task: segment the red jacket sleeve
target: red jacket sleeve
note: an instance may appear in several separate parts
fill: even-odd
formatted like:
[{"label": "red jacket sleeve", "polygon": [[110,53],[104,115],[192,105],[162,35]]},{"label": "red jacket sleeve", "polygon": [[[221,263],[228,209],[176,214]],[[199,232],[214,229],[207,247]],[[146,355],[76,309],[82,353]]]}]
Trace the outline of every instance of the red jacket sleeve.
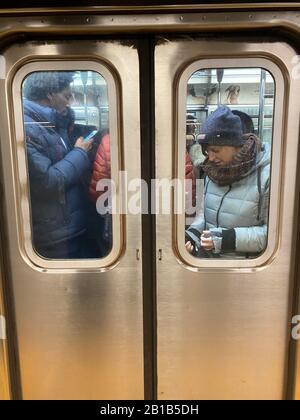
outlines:
[{"label": "red jacket sleeve", "polygon": [[188,191],[186,191],[186,207],[190,207],[191,203],[194,207],[195,204],[196,194],[196,181],[192,162],[188,153],[187,151],[186,153],[185,166],[185,176],[186,180],[192,179],[192,197],[188,195]]},{"label": "red jacket sleeve", "polygon": [[110,140],[109,135],[103,136],[103,138],[98,148],[95,159],[93,167],[93,171],[91,181],[89,188],[89,194],[92,201],[96,202],[97,198],[104,192],[96,191],[96,187],[99,180],[106,179],[111,179],[111,170],[110,147]]}]

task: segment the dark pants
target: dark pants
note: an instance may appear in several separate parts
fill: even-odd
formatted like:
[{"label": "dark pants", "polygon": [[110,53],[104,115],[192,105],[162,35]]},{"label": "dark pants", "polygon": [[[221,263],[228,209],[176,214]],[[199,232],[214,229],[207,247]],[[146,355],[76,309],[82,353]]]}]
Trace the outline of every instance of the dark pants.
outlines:
[{"label": "dark pants", "polygon": [[101,257],[100,252],[95,241],[83,234],[74,238],[61,242],[54,244],[50,244],[46,246],[36,246],[35,248],[38,254],[44,258],[53,259],[78,259],[99,258]]}]

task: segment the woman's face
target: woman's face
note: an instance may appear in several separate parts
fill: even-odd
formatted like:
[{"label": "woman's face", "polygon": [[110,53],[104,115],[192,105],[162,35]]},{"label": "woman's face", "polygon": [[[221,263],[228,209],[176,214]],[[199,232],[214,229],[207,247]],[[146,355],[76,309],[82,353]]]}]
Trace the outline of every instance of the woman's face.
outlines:
[{"label": "woman's face", "polygon": [[209,161],[210,162],[211,162],[218,166],[226,166],[230,164],[239,151],[241,147],[223,146],[212,146],[208,145],[206,151]]},{"label": "woman's face", "polygon": [[67,87],[60,92],[49,94],[48,97],[50,101],[52,107],[56,109],[57,111],[63,115],[67,114],[68,110],[68,108],[70,105],[73,99],[73,95],[71,91],[70,87]]}]

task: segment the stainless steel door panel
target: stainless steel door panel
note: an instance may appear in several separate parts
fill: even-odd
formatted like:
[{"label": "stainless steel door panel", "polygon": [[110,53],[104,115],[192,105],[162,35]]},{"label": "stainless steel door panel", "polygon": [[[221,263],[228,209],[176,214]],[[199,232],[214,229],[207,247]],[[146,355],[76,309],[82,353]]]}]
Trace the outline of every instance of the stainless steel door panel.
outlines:
[{"label": "stainless steel door panel", "polygon": [[[14,301],[22,392],[24,399],[142,399],[144,391],[143,368],[142,291],[142,261],[136,259],[136,250],[141,248],[141,225],[140,216],[119,217],[123,232],[120,255],[106,267],[93,263],[81,261],[75,268],[71,265],[64,268],[62,262],[37,266],[29,257],[25,251],[23,232],[27,235],[28,225],[23,230],[20,202],[28,199],[25,191],[19,180],[16,156],[23,152],[20,138],[17,152],[13,115],[13,99],[11,95],[11,82],[16,71],[25,63],[47,60],[56,62],[76,60],[105,63],[113,69],[119,89],[117,98],[118,120],[113,122],[120,129],[119,156],[120,165],[128,172],[128,179],[140,177],[139,112],[139,89],[138,58],[136,49],[116,42],[70,41],[71,42],[30,43],[12,46],[5,51],[6,69],[6,82],[1,84],[1,123],[2,163],[4,178],[8,236],[8,252]],[[118,196],[122,187],[118,185]]]},{"label": "stainless steel door panel", "polygon": [[[6,327],[6,320],[4,316],[4,308],[2,291],[0,291],[0,400],[6,400],[10,399],[10,390],[8,362],[7,336]],[[0,279],[2,280],[2,274],[2,270],[0,270]],[[2,282],[0,280],[0,286],[2,286]]]},{"label": "stainless steel door panel", "polygon": [[[272,257],[260,263],[259,268],[231,268],[225,264],[216,268],[212,266],[197,268],[189,266],[179,254],[176,242],[176,228],[176,219],[165,215],[157,215],[157,248],[162,250],[162,258],[157,267],[158,333],[158,399],[280,399],[284,397],[287,354],[290,330],[290,285],[293,279],[294,238],[293,234],[296,224],[294,213],[297,164],[297,146],[299,131],[299,101],[288,93],[299,91],[299,80],[291,77],[292,71],[291,62],[296,52],[284,43],[233,43],[217,41],[169,40],[164,39],[156,48],[155,60],[156,84],[156,132],[157,178],[175,178],[177,162],[176,151],[178,117],[177,112],[179,107],[176,92],[180,75],[192,61],[211,59],[233,59],[257,57],[264,57],[279,66],[285,80],[283,92],[279,87],[277,93],[284,101],[284,107],[278,122],[282,130],[283,153],[280,160],[273,161],[274,170],[282,173],[274,182],[271,200],[275,217],[269,221],[271,232],[278,235],[275,250]],[[287,126],[281,126],[286,117]]]}]

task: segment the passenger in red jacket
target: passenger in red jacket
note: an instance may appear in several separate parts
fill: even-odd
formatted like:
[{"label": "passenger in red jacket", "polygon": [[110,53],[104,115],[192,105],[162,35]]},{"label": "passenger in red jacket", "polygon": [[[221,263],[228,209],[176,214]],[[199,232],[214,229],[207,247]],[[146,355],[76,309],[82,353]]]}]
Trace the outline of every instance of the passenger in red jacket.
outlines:
[{"label": "passenger in red jacket", "polygon": [[[92,176],[89,189],[89,194],[91,199],[95,204],[99,196],[100,197],[103,191],[96,191],[98,180],[111,179],[111,169],[110,146],[110,139],[108,134],[103,137],[98,149],[95,157]],[[188,213],[190,217],[192,213],[188,210],[193,206],[195,206],[196,192],[196,181],[192,162],[189,155],[188,150],[186,150],[185,161],[185,176],[186,180],[192,180],[192,190],[190,193],[186,190],[185,209]],[[104,216],[103,239],[104,242],[111,242],[111,233],[112,221],[110,215]]]},{"label": "passenger in red jacket", "polygon": [[187,114],[186,119],[186,143],[185,166],[185,180],[192,180],[192,191],[190,192],[186,188],[185,212],[190,216],[192,215],[190,209],[195,206],[196,202],[196,179],[194,167],[192,160],[189,153],[191,148],[195,142],[196,136],[197,124],[197,120],[192,114]]},{"label": "passenger in red jacket", "polygon": [[188,151],[186,151],[185,160],[185,179],[188,180],[192,180],[192,190],[190,194],[187,187],[186,191],[186,211],[193,206],[195,206],[196,192],[196,181],[194,171],[193,164],[189,155]]},{"label": "passenger in red jacket", "polygon": [[[92,176],[90,185],[89,190],[89,194],[92,201],[96,203],[98,197],[104,192],[96,191],[97,182],[102,179],[111,179],[111,170],[110,147],[110,139],[107,133],[102,139],[97,151],[94,163]],[[186,150],[185,173],[185,178],[193,180],[192,195],[192,201],[194,204],[195,196],[195,177],[193,171],[193,165],[191,160],[187,151]]]},{"label": "passenger in red jacket", "polygon": [[104,192],[96,191],[96,187],[99,180],[104,179],[111,179],[111,170],[110,147],[110,139],[108,134],[102,138],[95,157],[92,176],[90,185],[89,190],[89,194],[92,201],[95,202],[98,200],[96,199]]},{"label": "passenger in red jacket", "polygon": [[[102,139],[98,147],[95,158],[93,168],[92,176],[89,188],[89,195],[91,200],[96,204],[98,197],[102,195],[104,191],[96,191],[98,180],[111,179],[111,169],[110,146],[110,139],[107,133]],[[104,215],[98,215],[100,231],[96,231],[96,240],[101,251],[103,256],[107,256],[112,248],[113,239],[112,236],[112,215],[108,213]]]}]

